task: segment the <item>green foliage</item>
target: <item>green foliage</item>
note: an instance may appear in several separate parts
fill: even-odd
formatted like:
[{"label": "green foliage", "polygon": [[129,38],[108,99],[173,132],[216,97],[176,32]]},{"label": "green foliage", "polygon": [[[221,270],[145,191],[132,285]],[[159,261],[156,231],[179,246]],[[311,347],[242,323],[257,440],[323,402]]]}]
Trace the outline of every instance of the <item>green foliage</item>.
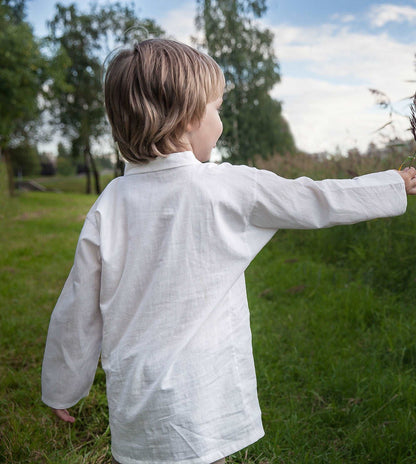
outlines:
[{"label": "green foliage", "polygon": [[114,171],[114,164],[112,160],[110,155],[103,155],[98,157],[97,158],[97,164],[100,170],[110,170]]},{"label": "green foliage", "polygon": [[9,9],[10,13],[10,18],[13,22],[17,22],[18,23],[24,21],[26,14],[25,8],[26,10],[25,0],[1,0],[1,4],[5,6]]},{"label": "green foliage", "polygon": [[57,174],[60,175],[67,176],[74,175],[76,171],[76,166],[75,161],[70,152],[62,143],[58,144],[57,169]]},{"label": "green foliage", "polygon": [[34,37],[29,24],[21,20],[17,20],[11,9],[1,1],[0,6],[0,127],[0,147],[5,148],[16,133],[24,129],[25,124],[37,118],[39,110],[37,99],[41,85],[42,70],[44,63],[38,43]]},{"label": "green foliage", "polygon": [[[412,252],[414,235],[413,231],[416,227],[416,219],[414,214],[410,213],[396,218],[370,221],[350,226],[343,226],[317,231],[310,231],[306,234],[298,231],[292,233],[296,246],[308,251],[315,259],[347,269],[357,278],[381,294],[386,291],[396,294],[400,294],[401,298],[411,302],[416,298],[415,276],[413,272],[413,264],[415,257]],[[408,197],[409,211],[414,211],[416,206],[415,198]]]},{"label": "green foliage", "polygon": [[17,146],[10,148],[10,152],[12,160],[14,175],[17,176],[17,175],[28,176],[38,175],[40,171],[40,161],[39,154],[36,147],[32,145],[26,140]]},{"label": "green foliage", "polygon": [[137,29],[136,38],[139,39],[147,34],[158,35],[164,32],[151,20],[140,20],[136,17],[133,6],[123,6],[120,2],[101,7],[92,5],[90,12],[84,13],[78,10],[75,4],[67,6],[57,3],[55,16],[49,23],[50,34],[47,40],[52,54],[55,69],[62,67],[48,87],[48,96],[50,103],[50,110],[54,115],[63,134],[70,139],[73,157],[83,159],[87,174],[87,192],[90,192],[89,172],[94,171],[96,185],[96,192],[99,193],[98,173],[91,151],[92,141],[102,136],[108,129],[105,118],[102,84],[102,65],[110,43],[114,46],[119,46],[129,40],[126,31],[134,25]]},{"label": "green foliage", "polygon": [[82,14],[77,11],[75,4],[66,7],[57,3],[55,18],[49,23],[51,34],[50,39],[56,48],[56,55],[60,60],[63,56],[67,58],[67,64],[64,81],[66,85],[65,91],[52,84],[50,88],[53,101],[56,112],[60,120],[64,134],[73,137],[80,137],[84,131],[87,136],[98,135],[99,125],[104,116],[100,90],[101,85],[100,78],[101,63],[95,52],[102,47],[99,38],[98,24],[95,17],[89,14]]},{"label": "green foliage", "polygon": [[5,163],[0,160],[0,219],[2,216],[2,210],[6,201],[6,200],[8,193],[8,188],[6,167]]},{"label": "green foliage", "polygon": [[33,35],[30,25],[24,21],[24,1],[20,0],[13,1],[1,0],[0,5],[0,153],[3,157],[7,168],[9,194],[13,196],[14,188],[12,158],[10,148],[18,144],[27,137],[32,130],[40,112],[38,104],[38,96],[44,80],[45,61],[41,53],[39,44]]},{"label": "green foliage", "polygon": [[66,157],[58,156],[57,161],[57,174],[64,176],[70,176],[75,174],[76,169],[72,161],[69,157]]},{"label": "green foliage", "polygon": [[280,103],[270,97],[269,92],[280,79],[278,62],[273,49],[273,35],[270,30],[258,28],[254,21],[266,11],[266,0],[249,1],[243,0],[198,0],[197,26],[204,30],[204,38],[202,45],[219,64],[225,73],[226,85],[222,115],[224,126],[224,132],[220,142],[229,154],[232,161],[248,163],[253,163],[256,156],[267,157],[275,153],[286,153],[294,150],[294,142],[287,123],[282,116]]}]

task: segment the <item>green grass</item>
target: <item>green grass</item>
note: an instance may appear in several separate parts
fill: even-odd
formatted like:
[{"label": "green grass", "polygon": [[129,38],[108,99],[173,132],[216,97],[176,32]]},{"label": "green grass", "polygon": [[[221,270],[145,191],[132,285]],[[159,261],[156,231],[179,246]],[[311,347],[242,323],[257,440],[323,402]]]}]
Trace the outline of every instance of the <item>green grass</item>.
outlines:
[{"label": "green grass", "polygon": [[0,258],[0,332],[0,462],[15,463],[50,462],[101,462],[78,459],[73,449],[93,436],[101,435],[107,426],[99,417],[100,409],[96,409],[98,399],[103,397],[102,392],[96,398],[92,397],[87,409],[92,420],[78,442],[76,427],[72,430],[56,423],[40,401],[40,371],[46,332],[51,310],[61,287],[70,269],[77,239],[85,214],[96,197],[81,195],[68,195],[33,193],[14,198],[9,201],[0,224],[2,243]]},{"label": "green grass", "polygon": [[[251,305],[254,342],[260,395],[267,437],[264,441],[251,448],[252,457],[263,453],[267,461],[293,463],[416,463],[416,387],[415,380],[416,350],[414,331],[416,319],[412,305],[405,304],[399,295],[380,291],[365,284],[350,268],[338,267],[311,259],[302,248],[290,257],[286,254],[295,239],[288,233],[280,240],[278,235],[253,263],[247,278]],[[323,231],[329,243],[329,231]]]},{"label": "green grass", "polygon": [[[416,203],[411,201],[408,214],[399,218],[319,231],[280,231],[255,260],[247,271],[248,294],[251,308],[254,349],[266,437],[247,449],[229,458],[228,463],[300,463],[356,463],[404,464],[416,463],[416,354],[413,264],[416,260],[412,244],[415,223]],[[29,193],[2,203],[0,214],[1,250],[0,257],[0,463],[109,463],[111,457],[103,370],[99,369],[90,396],[72,409],[78,418],[74,427],[58,422],[40,400],[40,372],[45,340],[50,314],[71,266],[77,238],[84,218],[95,197],[75,194]]]},{"label": "green grass", "polygon": [[[57,175],[55,176],[47,176],[39,177],[32,179],[34,180],[42,185],[50,191],[54,191],[64,193],[85,193],[86,189],[86,179],[85,175],[71,176],[61,176]],[[100,186],[103,190],[107,184],[111,181],[114,176],[111,174],[100,175]],[[91,188],[93,192],[95,188],[94,180],[91,176]]]}]

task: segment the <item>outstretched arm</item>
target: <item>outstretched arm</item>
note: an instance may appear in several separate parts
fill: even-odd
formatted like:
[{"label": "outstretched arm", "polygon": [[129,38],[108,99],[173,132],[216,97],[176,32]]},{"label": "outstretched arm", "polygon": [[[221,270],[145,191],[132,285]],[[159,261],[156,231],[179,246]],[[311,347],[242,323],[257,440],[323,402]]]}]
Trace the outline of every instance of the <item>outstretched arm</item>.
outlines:
[{"label": "outstretched arm", "polygon": [[406,193],[416,193],[415,169],[401,172],[392,170],[360,176],[353,179],[328,179],[317,181],[304,177],[292,180],[282,178],[273,173],[266,171],[258,171],[257,182],[257,193],[250,221],[255,226],[265,228],[284,229],[311,229],[350,224],[377,218],[397,216],[405,212],[407,204]]}]

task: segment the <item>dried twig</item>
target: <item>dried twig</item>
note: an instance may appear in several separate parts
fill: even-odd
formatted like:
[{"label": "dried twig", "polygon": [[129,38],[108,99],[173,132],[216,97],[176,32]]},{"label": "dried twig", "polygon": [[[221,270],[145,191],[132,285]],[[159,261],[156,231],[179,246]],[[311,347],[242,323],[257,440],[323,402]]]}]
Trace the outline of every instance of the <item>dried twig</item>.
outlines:
[{"label": "dried twig", "polygon": [[[413,98],[412,103],[410,106],[410,111],[411,113],[409,118],[410,122],[410,130],[412,134],[415,141],[416,143],[416,92]],[[416,150],[412,155],[408,156],[404,162],[403,162],[399,168],[399,171],[403,169],[404,167],[408,167],[413,166],[413,164],[416,158]]]},{"label": "dried twig", "polygon": [[374,95],[376,98],[376,104],[382,108],[384,109],[388,109],[390,118],[392,117],[393,109],[392,103],[390,99],[385,93],[378,90],[377,89],[369,88],[370,93]]},{"label": "dried twig", "polygon": [[410,120],[411,127],[410,129],[412,133],[413,137],[416,143],[416,92],[415,95],[413,97],[413,102],[410,107],[411,111]]}]

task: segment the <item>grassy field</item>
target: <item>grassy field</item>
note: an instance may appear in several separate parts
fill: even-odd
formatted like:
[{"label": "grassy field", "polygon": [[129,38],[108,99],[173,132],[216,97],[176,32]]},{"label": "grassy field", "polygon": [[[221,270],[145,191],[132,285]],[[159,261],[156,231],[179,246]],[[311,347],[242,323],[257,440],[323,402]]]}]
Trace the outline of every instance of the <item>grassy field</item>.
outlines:
[{"label": "grassy field", "polygon": [[[45,187],[48,191],[52,191],[60,193],[85,193],[86,187],[86,179],[85,175],[71,176],[61,176],[58,175],[54,176],[48,176],[38,177],[33,180]],[[113,176],[112,174],[106,174],[100,176],[100,185],[102,191],[108,183],[108,182],[112,180]],[[93,178],[91,180],[91,186],[93,192],[95,187]]]},{"label": "grassy field", "polygon": [[[413,243],[416,217],[416,202],[410,201],[407,215],[394,219],[373,221],[355,226],[316,231],[280,231],[250,266],[247,275],[259,393],[267,436],[246,450],[229,458],[228,463],[298,464],[309,463],[345,464],[349,463],[400,464],[416,462],[416,397],[415,278],[412,265],[416,261]],[[71,266],[76,242],[84,217],[95,197],[78,194],[28,193],[0,203],[1,252],[0,257],[0,463],[110,463],[110,455],[104,372],[99,368],[90,396],[72,409],[78,420],[74,426],[57,422],[40,400],[40,371],[47,328],[51,311]]]}]

